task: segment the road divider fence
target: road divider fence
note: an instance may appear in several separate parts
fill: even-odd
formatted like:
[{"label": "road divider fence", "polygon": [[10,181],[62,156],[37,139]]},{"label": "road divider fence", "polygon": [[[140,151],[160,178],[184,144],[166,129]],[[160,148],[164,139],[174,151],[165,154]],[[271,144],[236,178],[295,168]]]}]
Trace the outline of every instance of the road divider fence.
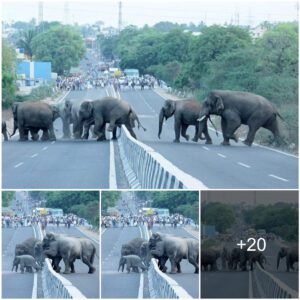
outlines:
[{"label": "road divider fence", "polygon": [[118,140],[118,144],[120,152],[120,156],[122,161],[124,170],[128,180],[129,184],[132,189],[142,188],[157,189],[208,189],[202,182],[179,169],[152,148],[134,139],[124,125],[121,128],[121,134]]},{"label": "road divider fence", "polygon": [[[87,299],[70,281],[66,279],[62,276],[54,271],[48,258],[46,258],[42,270],[42,284],[43,288],[44,298],[57,298],[62,299],[66,298],[83,299]],[[44,232],[41,229],[40,224],[36,225],[36,227],[39,238],[42,240],[44,236]]]},{"label": "road divider fence", "polygon": [[253,289],[253,297],[256,298],[298,298],[298,292],[294,290],[278,279],[270,273],[261,268],[261,266],[256,262],[256,267],[253,272],[253,281],[252,285]]}]

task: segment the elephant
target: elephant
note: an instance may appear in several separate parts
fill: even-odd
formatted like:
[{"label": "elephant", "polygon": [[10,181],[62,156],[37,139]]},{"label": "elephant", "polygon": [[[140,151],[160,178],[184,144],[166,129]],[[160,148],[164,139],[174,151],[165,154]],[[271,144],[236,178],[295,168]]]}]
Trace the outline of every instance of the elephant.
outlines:
[{"label": "elephant", "polygon": [[20,244],[16,244],[15,249],[15,256],[25,255],[27,254],[32,256],[36,258],[37,254],[38,255],[36,246],[39,245],[39,244],[41,241],[35,238],[28,238]]},{"label": "elephant", "polygon": [[228,265],[229,269],[233,270],[237,270],[238,268],[243,271],[247,271],[247,263],[249,260],[250,254],[251,253],[247,251],[246,248],[241,249],[239,248],[233,248],[230,253],[229,258]]},{"label": "elephant", "polygon": [[4,138],[4,141],[8,141],[8,136],[7,132],[8,133],[7,129],[7,125],[5,121],[2,121],[2,134]]},{"label": "elephant", "polygon": [[87,265],[89,269],[88,273],[94,273],[96,269],[93,265],[94,259],[96,253],[96,249],[93,243],[89,239],[85,238],[81,238],[64,235],[61,234],[47,233],[42,242],[43,251],[46,256],[56,257],[60,256],[63,260],[65,265],[65,269],[64,274],[68,274],[72,272],[75,273],[74,267],[74,263],[76,259],[81,259],[83,263]]},{"label": "elephant", "polygon": [[243,142],[246,145],[251,146],[254,140],[255,134],[260,127],[266,128],[274,134],[275,141],[279,143],[283,141],[279,133],[278,118],[276,117],[283,119],[274,105],[270,101],[263,97],[252,93],[247,92],[224,90],[212,90],[205,100],[200,111],[198,121],[200,122],[198,134],[199,136],[204,129],[203,122],[201,122],[211,114],[221,116],[221,125],[223,136],[223,140],[222,145],[230,145],[230,138],[238,142],[238,139],[235,132],[241,124],[248,125],[249,129],[247,137]]},{"label": "elephant", "polygon": [[12,272],[13,271],[15,267],[17,273],[18,267],[19,263],[20,265],[21,273],[24,273],[24,268],[32,268],[36,269],[37,273],[40,269],[41,271],[41,266],[37,263],[33,256],[29,255],[16,255],[13,262]]},{"label": "elephant", "polygon": [[[199,136],[201,140],[205,139],[198,134],[199,124],[198,118],[202,107],[200,103],[194,100],[182,100],[176,101],[168,99],[164,103],[164,104],[160,111],[159,118],[159,126],[158,137],[160,140],[164,118],[167,119],[166,120],[174,115],[174,121],[175,139],[172,141],[178,143],[180,142],[180,131],[182,136],[188,141],[190,137],[186,133],[188,126],[193,125],[195,126],[195,135],[192,140],[197,143]],[[212,144],[212,140],[208,132],[207,125],[207,118],[206,118],[200,122],[204,124],[203,125],[202,133],[204,133],[206,141],[206,144]]]},{"label": "elephant", "polygon": [[[161,271],[165,273],[166,273],[167,269],[167,268],[165,265],[168,259],[168,257],[166,256],[159,257],[154,255],[150,253],[151,250],[148,242],[144,242],[141,244],[140,251],[140,256],[142,260],[147,267],[149,267],[151,258],[154,257],[152,258],[158,259],[158,266]],[[179,264],[179,268],[180,270],[180,266]]]},{"label": "elephant", "polygon": [[121,250],[121,257],[119,263],[119,269],[122,268],[122,273],[124,269],[124,264],[121,263],[122,259],[123,256],[132,255],[136,255],[140,256],[141,254],[140,250],[141,246],[145,241],[144,239],[140,238],[135,238],[124,244],[122,245]]},{"label": "elephant", "polygon": [[297,262],[298,262],[299,253],[298,252],[298,246],[294,246],[290,247],[281,247],[278,253],[277,258],[277,269],[279,268],[280,260],[284,257],[286,257],[286,272],[288,272],[291,270],[289,269],[294,270],[294,263]]},{"label": "elephant", "polygon": [[221,256],[220,250],[213,248],[202,248],[201,251],[201,267],[203,270],[204,271],[208,271],[209,266],[210,267],[210,271],[217,271],[218,269],[217,265],[217,261]]},{"label": "elephant", "polygon": [[28,133],[29,129],[32,133],[33,139],[34,140],[38,139],[37,134],[38,130],[42,129],[44,138],[41,139],[48,139],[48,131],[49,133],[49,140],[56,140],[53,125],[54,120],[59,117],[59,109],[55,106],[51,106],[46,103],[40,102],[31,102],[15,103],[13,107],[14,123],[15,123],[14,130],[12,135],[14,135],[16,129],[19,129],[20,135],[20,140],[24,141],[28,140]]},{"label": "elephant", "polygon": [[264,268],[264,264],[267,263],[266,257],[265,256],[262,252],[256,251],[249,253],[249,258],[248,256],[251,271],[253,271],[253,265],[257,262],[263,270]]},{"label": "elephant", "polygon": [[187,259],[195,268],[195,273],[199,273],[199,243],[197,240],[190,238],[184,238],[171,235],[164,234],[158,233],[153,233],[149,240],[150,254],[160,257],[165,256],[170,260],[171,266],[171,273],[173,274],[181,271],[180,267],[180,263],[182,259]]},{"label": "elephant", "polygon": [[97,141],[102,141],[106,139],[105,136],[105,127],[106,123],[109,123],[107,130],[113,132],[119,126],[123,124],[125,125],[132,137],[136,139],[136,136],[132,128],[130,118],[130,114],[132,110],[131,106],[127,102],[111,97],[106,97],[100,100],[89,101],[85,101],[81,104],[79,112],[79,118],[81,125],[85,121],[93,119],[94,121],[94,132],[97,137]]},{"label": "elephant", "polygon": [[[135,255],[125,255],[127,256],[122,256],[120,262],[118,272],[120,268],[120,264],[123,265],[123,269],[125,264],[127,265],[126,270],[127,268],[127,274],[128,272],[129,274],[132,267],[133,271],[139,273],[138,268],[141,268],[143,272],[144,271],[148,269],[144,264],[139,256]],[[121,271],[123,272],[123,270]],[[136,270],[138,271],[135,271]]]}]

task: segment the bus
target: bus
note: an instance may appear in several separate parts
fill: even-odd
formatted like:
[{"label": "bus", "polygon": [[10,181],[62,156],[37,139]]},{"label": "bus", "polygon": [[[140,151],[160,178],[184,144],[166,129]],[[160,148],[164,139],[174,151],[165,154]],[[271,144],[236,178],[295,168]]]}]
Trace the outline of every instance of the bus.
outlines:
[{"label": "bus", "polygon": [[49,208],[48,210],[49,214],[53,217],[63,217],[63,209],[57,208]]},{"label": "bus", "polygon": [[155,208],[155,211],[158,217],[162,218],[166,217],[166,218],[170,216],[169,209],[159,208]]},{"label": "bus", "polygon": [[139,78],[139,70],[137,69],[126,69],[125,68],[124,73],[128,78]]}]

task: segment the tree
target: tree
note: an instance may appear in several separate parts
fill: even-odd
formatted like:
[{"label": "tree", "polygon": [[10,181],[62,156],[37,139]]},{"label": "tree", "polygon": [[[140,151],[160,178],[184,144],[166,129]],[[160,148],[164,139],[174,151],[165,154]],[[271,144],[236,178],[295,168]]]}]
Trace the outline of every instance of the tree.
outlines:
[{"label": "tree", "polygon": [[233,208],[229,205],[221,203],[215,202],[217,203],[209,203],[205,205],[202,207],[201,218],[203,224],[214,225],[215,225],[216,229],[219,233],[224,233],[233,225],[235,221],[234,212]]},{"label": "tree", "polygon": [[32,44],[33,52],[35,60],[47,61],[51,61],[53,71],[58,73],[59,75],[68,74],[71,68],[72,67],[76,67],[85,54],[85,47],[84,42],[81,35],[75,30],[69,26],[65,26],[61,25],[61,26],[52,27],[48,30],[44,32],[39,34],[33,39]]},{"label": "tree", "polygon": [[6,40],[2,39],[2,103],[3,107],[9,107],[13,102],[16,88],[15,84],[16,70],[15,72],[16,64],[16,55],[14,49],[8,44]]},{"label": "tree", "polygon": [[120,198],[121,196],[121,192],[117,191],[103,191],[101,194],[101,205],[102,211],[106,211],[108,207],[115,207],[117,202]]},{"label": "tree", "polygon": [[31,61],[32,59],[33,52],[32,47],[32,42],[34,38],[36,35],[36,30],[34,29],[30,29],[27,31],[22,32],[22,36],[21,37],[17,43],[17,46],[24,49],[24,53]]},{"label": "tree", "polygon": [[5,191],[6,192],[2,192],[2,207],[9,207],[11,202],[15,197],[15,192],[11,192]]}]

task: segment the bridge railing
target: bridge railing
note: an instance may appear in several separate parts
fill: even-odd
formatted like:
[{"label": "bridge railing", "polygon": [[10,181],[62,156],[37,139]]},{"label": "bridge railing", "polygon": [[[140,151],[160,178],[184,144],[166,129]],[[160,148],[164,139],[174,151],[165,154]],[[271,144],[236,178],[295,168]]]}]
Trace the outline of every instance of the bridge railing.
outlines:
[{"label": "bridge railing", "polygon": [[124,170],[130,185],[134,189],[139,188],[162,189],[207,189],[207,187],[200,181],[179,169],[152,148],[138,141],[132,137],[124,125],[121,127],[121,135],[118,141],[121,159],[123,164]]},{"label": "bridge railing", "polygon": [[[58,298],[62,299],[66,298],[85,299],[87,298],[68,280],[54,271],[48,258],[46,258],[44,265],[42,269],[42,284],[43,288],[44,298]],[[39,238],[43,239],[45,233],[41,230],[40,223],[36,227]]]},{"label": "bridge railing", "polygon": [[256,262],[256,267],[253,272],[253,281],[252,285],[253,289],[253,294],[254,298],[298,298],[298,292],[294,290],[281,281],[271,274],[260,267],[261,266]]}]

